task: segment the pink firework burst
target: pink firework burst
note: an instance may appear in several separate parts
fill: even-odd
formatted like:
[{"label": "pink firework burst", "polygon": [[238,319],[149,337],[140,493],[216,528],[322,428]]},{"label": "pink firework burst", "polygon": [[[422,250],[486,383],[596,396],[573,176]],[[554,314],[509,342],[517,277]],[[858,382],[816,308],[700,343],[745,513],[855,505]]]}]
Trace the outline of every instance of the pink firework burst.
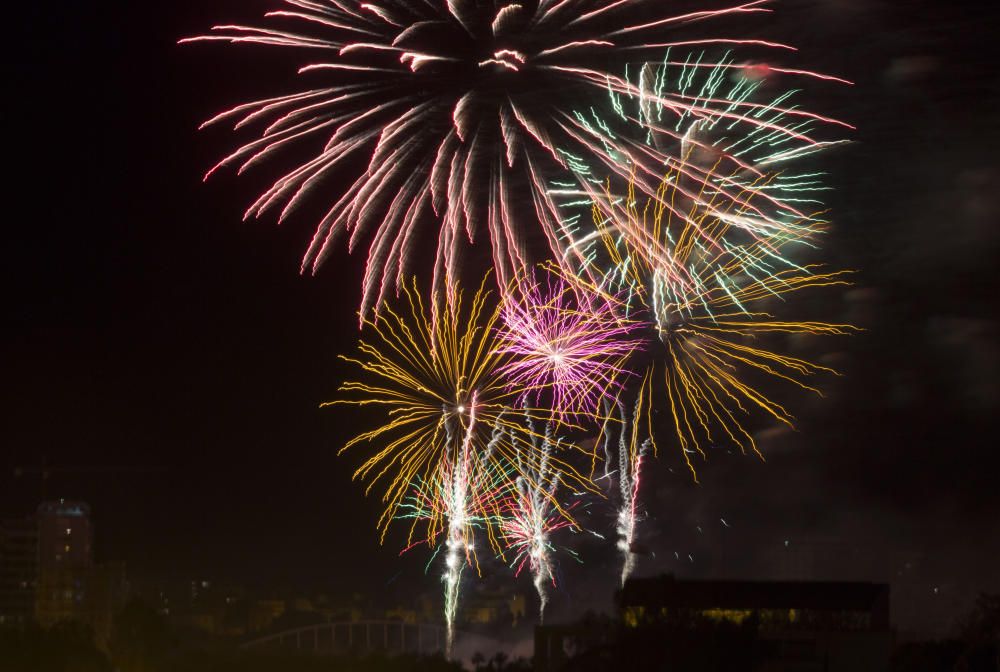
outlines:
[{"label": "pink firework burst", "polygon": [[[800,124],[812,120],[835,123],[791,106],[768,105],[683,91],[648,91],[621,75],[630,63],[659,61],[667,49],[745,48],[773,55],[795,51],[791,46],[762,40],[688,35],[692,25],[720,17],[767,13],[767,0],[732,0],[732,5],[676,14],[676,3],[651,0],[286,0],[260,25],[218,25],[211,33],[181,42],[215,41],[289,49],[302,53],[302,83],[290,91],[238,105],[213,117],[205,125],[225,121],[256,132],[208,172],[230,165],[242,172],[286,150],[300,158],[247,209],[246,218],[279,211],[282,220],[306,200],[316,198],[325,211],[303,261],[303,269],[316,270],[337,239],[346,239],[349,247],[368,246],[368,261],[363,280],[362,313],[366,313],[412,272],[413,258],[429,232],[436,239],[435,284],[440,288],[448,277],[459,277],[460,250],[475,239],[488,237],[501,287],[546,255],[559,260],[576,233],[566,227],[548,184],[585,160],[599,174],[645,174],[638,187],[655,187],[669,154],[635,139],[601,131],[604,122],[590,114],[595,98],[612,94],[655,104],[671,122],[662,121],[664,137],[681,140],[671,121],[688,118],[743,124],[772,143],[819,144]],[[719,200],[743,202],[744,186],[730,182],[717,184]],[[429,219],[438,221],[436,234],[420,226]],[[775,123],[761,111],[779,114],[787,123]],[[806,71],[785,69],[780,72],[823,77]],[[712,64],[698,59],[690,68],[706,68]],[[728,69],[744,67],[727,62],[715,64]],[[539,237],[548,245],[530,244]]]},{"label": "pink firework burst", "polygon": [[624,368],[625,360],[640,346],[641,340],[631,336],[639,324],[619,316],[615,299],[605,296],[576,292],[563,278],[549,279],[545,282],[525,281],[510,292],[502,307],[498,339],[500,352],[511,357],[501,370],[511,389],[522,390],[522,403],[536,403],[543,399],[556,418],[563,420],[596,413],[602,398],[616,396],[623,377],[629,374]]}]

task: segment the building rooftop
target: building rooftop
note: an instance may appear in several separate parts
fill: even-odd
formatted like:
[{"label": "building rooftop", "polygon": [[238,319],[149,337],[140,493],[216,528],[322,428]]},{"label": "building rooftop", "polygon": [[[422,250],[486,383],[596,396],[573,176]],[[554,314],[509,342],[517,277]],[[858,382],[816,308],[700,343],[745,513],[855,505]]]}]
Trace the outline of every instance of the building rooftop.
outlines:
[{"label": "building rooftop", "polygon": [[90,513],[89,505],[83,502],[62,500],[44,502],[38,506],[38,515],[43,516],[85,517],[89,517]]},{"label": "building rooftop", "polygon": [[858,582],[763,581],[717,580],[679,580],[669,574],[661,577],[629,579],[619,595],[620,607],[648,606],[698,609],[717,608],[744,609],[804,609],[819,610],[876,611],[888,610],[889,584]]}]

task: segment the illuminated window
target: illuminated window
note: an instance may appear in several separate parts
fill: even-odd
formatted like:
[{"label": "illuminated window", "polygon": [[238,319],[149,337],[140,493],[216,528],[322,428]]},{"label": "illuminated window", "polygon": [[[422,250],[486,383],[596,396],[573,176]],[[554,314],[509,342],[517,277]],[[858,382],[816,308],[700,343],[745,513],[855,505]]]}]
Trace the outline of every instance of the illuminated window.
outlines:
[{"label": "illuminated window", "polygon": [[645,614],[645,608],[642,606],[634,606],[625,610],[624,616],[624,620],[627,626],[632,627],[636,627],[644,620]]},{"label": "illuminated window", "polygon": [[728,621],[739,625],[753,614],[753,610],[747,609],[707,609],[702,611],[702,616],[710,620],[718,622],[721,621]]}]

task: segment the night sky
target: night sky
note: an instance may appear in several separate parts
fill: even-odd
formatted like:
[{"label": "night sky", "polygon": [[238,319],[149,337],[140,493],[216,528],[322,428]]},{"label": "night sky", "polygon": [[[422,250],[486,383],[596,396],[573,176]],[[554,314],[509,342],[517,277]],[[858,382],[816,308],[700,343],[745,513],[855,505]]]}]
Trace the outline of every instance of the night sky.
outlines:
[{"label": "night sky", "polygon": [[[97,5],[25,3],[6,18],[3,114],[5,179],[2,344],[3,379],[0,514],[32,511],[42,494],[36,476],[14,477],[14,466],[40,463],[83,469],[54,475],[48,495],[84,499],[93,506],[99,560],[125,560],[134,574],[229,579],[265,589],[359,591],[390,601],[435,585],[422,575],[426,555],[398,560],[399,538],[380,549],[374,527],[378,509],[349,478],[358,457],[334,455],[352,425],[351,413],[317,408],[333,396],[346,371],[336,358],[354,347],[361,258],[339,250],[315,278],[297,274],[315,220],[306,213],[278,227],[271,218],[242,223],[242,210],[283,166],[281,160],[239,179],[224,171],[204,185],[200,177],[236,140],[225,128],[197,132],[199,122],[234,103],[283,91],[296,55],[273,49],[175,45],[215,23],[257,19],[271,4],[255,0],[108,2]],[[1000,591],[1000,460],[996,446],[1000,382],[996,268],[1000,246],[1000,85],[990,47],[1000,12],[950,2],[874,0],[787,0],[772,19],[754,22],[747,32],[780,36],[802,47],[797,63],[854,79],[856,87],[827,93],[822,110],[859,125],[854,144],[826,157],[836,191],[830,198],[835,224],[826,255],[833,264],[860,269],[855,287],[845,294],[824,294],[800,306],[803,316],[859,324],[864,334],[803,346],[846,375],[825,383],[826,399],[793,397],[799,432],[764,430],[759,436],[768,463],[718,450],[693,484],[668,449],[653,466],[642,540],[652,553],[640,561],[639,573],[671,572],[692,577],[892,580],[898,626],[942,632],[980,590]],[[608,607],[616,574],[614,553],[589,541],[572,540],[589,564],[567,568],[555,618],[585,607]],[[611,513],[594,511],[591,524],[611,527]]]}]

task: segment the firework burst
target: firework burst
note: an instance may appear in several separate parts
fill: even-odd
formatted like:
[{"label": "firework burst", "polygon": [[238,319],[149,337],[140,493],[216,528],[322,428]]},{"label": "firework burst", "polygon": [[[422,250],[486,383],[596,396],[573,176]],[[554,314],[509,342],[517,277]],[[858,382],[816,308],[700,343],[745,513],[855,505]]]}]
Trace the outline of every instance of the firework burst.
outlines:
[{"label": "firework burst", "polygon": [[[780,247],[789,240],[808,242],[825,228],[818,198],[827,189],[821,172],[792,172],[788,166],[794,160],[848,142],[844,140],[811,140],[809,136],[829,120],[812,114],[798,119],[790,115],[796,90],[770,94],[769,78],[777,71],[770,67],[764,76],[727,52],[714,59],[703,52],[677,57],[668,52],[660,63],[645,63],[635,72],[626,72],[619,87],[609,84],[603,115],[591,107],[591,123],[609,149],[615,137],[643,137],[632,154],[608,154],[616,161],[596,166],[584,156],[572,163],[578,182],[554,181],[549,192],[562,203],[565,228],[577,234],[567,238],[564,261],[577,263],[577,272],[601,257],[592,248],[601,246],[602,229],[590,226],[589,207],[597,202],[607,217],[615,220],[615,230],[631,238],[633,253],[645,255],[648,264],[659,264],[675,284],[688,281],[684,269],[661,263],[674,255],[673,248],[697,244],[718,252],[727,245],[748,240]],[[679,113],[666,102],[672,96],[715,103]],[[655,205],[656,217],[636,218],[634,211],[637,198]],[[752,121],[738,114],[744,108],[752,109]],[[714,230],[704,223],[720,224]],[[724,224],[725,237],[718,230]]]},{"label": "firework burst", "polygon": [[[263,130],[208,172],[234,164],[241,172],[295,145],[309,158],[273,183],[247,210],[247,218],[278,208],[282,219],[330,184],[347,184],[320,222],[302,265],[315,270],[338,237],[347,237],[349,249],[368,244],[368,262],[363,281],[362,313],[379,304],[390,286],[404,284],[421,220],[431,213],[438,218],[435,287],[458,275],[460,249],[486,230],[501,288],[530,264],[541,246],[557,257],[578,234],[565,226],[547,186],[554,172],[586,163],[615,173],[630,164],[657,170],[669,160],[670,152],[614,132],[589,113],[595,93],[606,91],[658,107],[659,117],[642,120],[662,135],[682,136],[662,122],[663,112],[675,119],[744,125],[775,143],[787,142],[801,152],[824,143],[800,126],[809,122],[840,123],[779,102],[769,107],[735,96],[633,82],[608,69],[661,54],[664,49],[704,45],[736,45],[778,53],[795,49],[773,42],[723,38],[665,39],[665,33],[719,16],[767,13],[766,0],[754,0],[724,8],[671,16],[661,0],[533,0],[526,2],[455,0],[285,0],[286,8],[270,12],[265,26],[222,25],[209,34],[182,42],[215,41],[294,48],[317,56],[299,69],[316,83],[291,93],[238,105],[205,123],[234,120],[237,128],[258,124]],[[690,69],[747,70],[753,64],[697,61]],[[734,198],[738,187],[723,182],[715,186],[727,197]],[[803,71],[777,68],[787,76],[820,76]],[[526,193],[526,209],[514,195]]]},{"label": "firework burst", "polygon": [[[467,302],[461,289],[453,289],[433,316],[420,298],[415,286],[405,288],[405,311],[400,313],[385,304],[376,320],[363,321],[375,339],[359,341],[360,359],[342,358],[360,368],[371,380],[346,382],[340,387],[343,397],[327,404],[379,408],[382,419],[378,427],[350,439],[340,452],[362,445],[375,445],[378,449],[355,471],[355,478],[368,480],[368,491],[383,479],[388,483],[383,499],[387,506],[380,522],[383,535],[411,484],[420,480],[430,483],[441,476],[443,464],[461,465],[471,473],[486,467],[476,464],[493,430],[520,427],[504,420],[504,410],[511,397],[497,369],[502,360],[492,342],[498,311],[487,307],[490,293],[482,288]],[[514,460],[514,455],[500,452],[490,455]]]},{"label": "firework burst", "polygon": [[[741,244],[729,243],[730,219],[699,211],[696,203],[676,221],[662,202],[672,197],[674,181],[668,173],[660,197],[639,208],[633,199],[625,204],[626,219],[610,218],[595,205],[594,216],[603,241],[607,270],[592,292],[627,293],[630,308],[647,326],[649,357],[637,392],[630,455],[637,456],[647,440],[656,451],[651,411],[663,396],[669,405],[673,428],[688,467],[695,473],[691,455],[706,456],[703,446],[727,442],[759,454],[755,442],[743,423],[753,408],[790,427],[794,418],[784,406],[770,398],[748,375],[761,376],[818,394],[819,390],[805,381],[816,373],[835,373],[832,369],[781,353],[760,343],[777,334],[846,335],[854,331],[852,325],[777,320],[764,309],[768,303],[782,303],[789,294],[808,289],[847,285],[849,273],[796,264],[787,254],[788,248],[804,241],[788,233]],[[721,242],[718,247],[708,247],[695,229]]]},{"label": "firework burst", "polygon": [[[404,312],[384,303],[377,319],[363,321],[373,338],[359,341],[359,358],[341,358],[361,369],[364,380],[346,382],[339,388],[343,396],[322,406],[345,405],[379,409],[378,426],[349,440],[339,452],[366,445],[376,449],[355,472],[355,477],[368,481],[367,491],[385,481],[385,510],[379,522],[383,537],[413,483],[439,481],[445,464],[470,477],[497,467],[489,461],[533,465],[535,460],[530,426],[513,417],[509,409],[518,407],[518,417],[525,415],[543,422],[551,413],[546,409],[523,408],[516,403],[518,394],[510,389],[502,374],[507,361],[496,340],[499,307],[491,303],[492,292],[486,289],[488,275],[471,298],[455,285],[429,309],[421,300],[415,284],[404,288]],[[551,464],[578,483],[588,480],[564,460],[552,457]],[[441,528],[431,525],[426,538],[433,539]],[[508,438],[494,442],[497,431]]]},{"label": "firework burst", "polygon": [[523,401],[538,405],[545,399],[557,421],[595,415],[603,398],[617,395],[621,378],[627,375],[624,362],[638,345],[639,340],[631,336],[636,324],[621,317],[617,301],[609,297],[575,291],[570,283],[556,273],[550,273],[546,282],[523,280],[508,294],[502,306],[498,338],[500,352],[511,357],[501,369],[510,389],[520,391]]}]

